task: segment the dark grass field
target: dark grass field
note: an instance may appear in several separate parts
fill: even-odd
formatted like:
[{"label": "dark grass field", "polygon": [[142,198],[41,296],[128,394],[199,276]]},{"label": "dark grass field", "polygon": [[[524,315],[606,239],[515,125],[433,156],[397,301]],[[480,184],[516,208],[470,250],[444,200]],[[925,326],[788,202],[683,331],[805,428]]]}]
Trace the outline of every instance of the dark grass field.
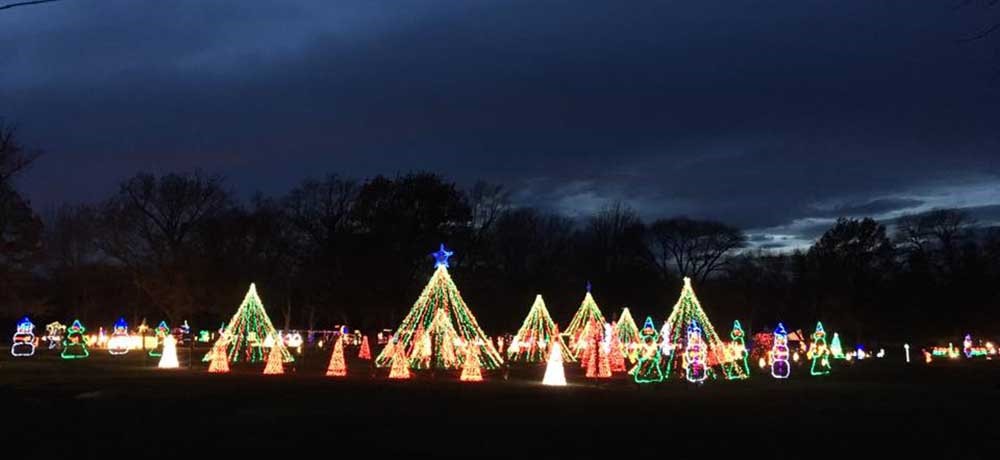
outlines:
[{"label": "dark grass field", "polygon": [[[777,381],[762,373],[745,382],[714,381],[698,387],[676,381],[642,388],[622,379],[599,383],[584,380],[577,367],[566,365],[571,386],[559,388],[540,386],[543,369],[512,369],[507,381],[498,373],[479,385],[456,382],[457,374],[422,375],[410,382],[388,382],[382,370],[373,375],[366,362],[351,360],[351,378],[336,380],[323,377],[326,355],[303,356],[284,376],[262,376],[259,368],[241,368],[229,375],[210,375],[199,361],[193,369],[159,370],[136,351],[118,359],[96,350],[87,360],[64,361],[46,352],[32,358],[15,359],[3,348],[0,360],[0,399],[7,415],[1,437],[45,449],[64,444],[89,457],[119,449],[154,449],[170,455],[227,449],[231,452],[294,452],[318,448],[322,458],[412,457],[591,458],[607,453],[613,458],[713,458],[868,457],[995,458],[1000,444],[1000,424],[996,413],[1000,405],[1000,361],[913,363],[872,361],[836,368],[833,376],[809,378],[807,366],[795,368],[792,380]],[[187,352],[180,352],[182,365],[187,365]]]}]

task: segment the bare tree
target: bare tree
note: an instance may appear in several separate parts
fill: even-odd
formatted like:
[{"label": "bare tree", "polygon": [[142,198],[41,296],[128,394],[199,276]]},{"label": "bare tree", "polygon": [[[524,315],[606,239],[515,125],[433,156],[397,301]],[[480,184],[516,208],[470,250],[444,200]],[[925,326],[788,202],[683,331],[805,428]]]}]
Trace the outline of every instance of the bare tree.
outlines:
[{"label": "bare tree", "polygon": [[958,250],[961,243],[968,235],[975,222],[967,213],[957,209],[938,209],[915,215],[904,215],[897,220],[895,238],[899,246],[912,254],[939,259],[940,268],[949,270],[953,268],[956,261]]},{"label": "bare tree", "polygon": [[747,237],[740,229],[718,222],[706,220],[695,220],[684,217],[658,220],[651,225],[650,238],[650,250],[662,276],[668,276],[672,272],[691,277],[701,283],[715,272],[724,267],[727,255],[746,245]]},{"label": "bare tree", "polygon": [[0,185],[5,185],[17,175],[23,172],[41,155],[40,151],[27,148],[19,143],[16,134],[16,128],[10,124],[6,123],[4,119],[0,117]]}]

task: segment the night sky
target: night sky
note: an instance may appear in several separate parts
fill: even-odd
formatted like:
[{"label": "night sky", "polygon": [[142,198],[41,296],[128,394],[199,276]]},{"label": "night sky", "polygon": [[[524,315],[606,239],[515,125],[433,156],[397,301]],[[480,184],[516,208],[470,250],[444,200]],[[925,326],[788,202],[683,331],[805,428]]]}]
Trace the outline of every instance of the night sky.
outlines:
[{"label": "night sky", "polygon": [[817,236],[839,215],[886,218],[943,206],[966,207],[983,223],[1000,221],[1000,80],[997,74],[999,39],[962,44],[958,41],[988,24],[980,10],[955,8],[957,1],[590,1],[464,1],[286,0],[275,2],[67,0],[0,11],[0,115],[18,124],[24,142],[47,152],[18,185],[42,211],[64,201],[96,201],[109,195],[121,180],[141,170],[157,172],[199,170],[222,173],[238,193],[283,194],[302,180],[329,172],[356,177],[427,170],[467,185],[479,179],[508,184],[517,203],[554,209],[569,215],[584,215],[621,198],[650,219],[678,214],[718,219],[746,228],[758,247],[794,247]]}]

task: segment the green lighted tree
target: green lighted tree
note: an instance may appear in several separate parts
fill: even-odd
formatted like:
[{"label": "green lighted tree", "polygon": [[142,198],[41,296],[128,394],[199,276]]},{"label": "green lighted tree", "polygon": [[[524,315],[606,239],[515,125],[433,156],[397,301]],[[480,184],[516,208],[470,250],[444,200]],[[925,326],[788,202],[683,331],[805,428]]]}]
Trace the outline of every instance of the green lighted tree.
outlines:
[{"label": "green lighted tree", "polygon": [[828,375],[831,371],[830,357],[831,353],[826,342],[826,334],[822,323],[818,321],[815,331],[812,336],[813,340],[807,352],[807,356],[812,360],[811,369],[811,375],[815,376]]},{"label": "green lighted tree", "polygon": [[744,372],[743,367],[732,364],[735,359],[730,350],[717,334],[712,324],[705,313],[692,287],[690,278],[685,277],[680,297],[668,318],[665,326],[666,336],[662,338],[665,348],[669,353],[666,364],[666,373],[668,379],[673,369],[680,369],[684,367],[675,363],[682,360],[684,354],[676,352],[687,348],[687,329],[693,320],[701,326],[704,337],[704,345],[707,349],[707,367],[722,366],[727,369],[726,374],[728,379],[740,379]]},{"label": "green lighted tree", "polygon": [[[519,362],[538,363],[546,361],[548,349],[554,341],[560,342],[562,351],[568,349],[560,334],[557,327],[551,318],[541,295],[537,295],[533,304],[521,327],[511,342],[507,350],[508,358],[510,362]],[[572,356],[565,356],[565,360],[572,361]]]},{"label": "green lighted tree", "polygon": [[[237,311],[229,322],[222,334],[228,346],[228,354],[230,363],[243,362],[256,363],[265,361],[264,342],[270,337],[274,347],[279,349],[280,354],[284,363],[290,363],[294,360],[268,316],[254,284],[252,283],[243,301]],[[204,356],[203,361],[208,362],[212,360],[212,350]]]},{"label": "green lighted tree", "polygon": [[[591,285],[588,281],[586,294],[579,308],[572,319],[564,333],[569,339],[570,349],[575,353],[578,348],[577,342],[592,323],[596,321],[599,326],[603,326],[606,322],[604,317],[600,310],[591,293]],[[566,353],[568,355],[573,353]]]}]

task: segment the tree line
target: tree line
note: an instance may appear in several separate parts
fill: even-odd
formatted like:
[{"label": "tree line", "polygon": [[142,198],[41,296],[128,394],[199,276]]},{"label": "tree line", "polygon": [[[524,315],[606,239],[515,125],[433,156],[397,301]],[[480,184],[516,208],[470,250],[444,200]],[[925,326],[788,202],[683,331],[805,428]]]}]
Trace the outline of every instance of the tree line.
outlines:
[{"label": "tree line", "polygon": [[369,331],[396,326],[416,298],[434,267],[429,254],[442,242],[456,252],[450,269],[464,297],[488,332],[516,331],[537,292],[543,294],[556,321],[565,325],[580,303],[589,280],[598,303],[611,320],[627,305],[639,320],[649,314],[661,324],[678,296],[683,276],[690,276],[706,310],[722,331],[735,318],[753,330],[768,330],[778,321],[809,331],[818,319],[843,336],[862,340],[946,339],[971,330],[984,336],[997,330],[996,307],[1000,301],[1000,231],[980,226],[961,210],[945,209],[900,218],[890,226],[868,218],[841,218],[808,249],[783,252],[750,249],[745,232],[722,222],[676,217],[646,221],[625,203],[614,203],[589,217],[577,219],[512,203],[510,189],[483,181],[465,189],[432,172],[357,180],[335,175],[305,180],[282,196],[255,195],[250,200],[237,200],[221,176],[198,173],[138,174],[123,181],[116,192],[97,204],[66,204],[42,217],[16,189],[13,182],[39,155],[17,143],[10,126],[0,126],[0,317],[10,323],[27,313],[42,321],[80,319],[86,324],[109,324],[120,315],[132,321],[188,321],[197,328],[215,328],[233,313],[249,283],[255,281],[274,322],[280,327],[323,329],[339,323]]}]

